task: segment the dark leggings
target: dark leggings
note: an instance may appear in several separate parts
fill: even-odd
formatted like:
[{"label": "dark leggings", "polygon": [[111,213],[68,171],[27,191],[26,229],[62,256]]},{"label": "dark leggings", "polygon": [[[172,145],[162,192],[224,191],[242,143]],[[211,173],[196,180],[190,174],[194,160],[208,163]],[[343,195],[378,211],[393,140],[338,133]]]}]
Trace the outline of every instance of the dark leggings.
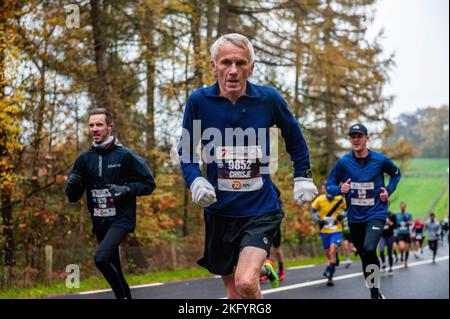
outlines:
[{"label": "dark leggings", "polygon": [[112,227],[106,231],[96,233],[97,240],[99,244],[94,257],[94,261],[97,267],[110,285],[117,299],[131,299],[131,292],[122,272],[119,253],[119,246],[122,240],[124,239],[128,232],[122,228]]},{"label": "dark leggings", "polygon": [[379,240],[380,240],[385,222],[384,220],[370,220],[363,223],[349,223],[349,227],[350,229],[353,242],[358,252],[361,257],[364,275],[366,279],[372,273],[366,271],[368,265],[376,265],[379,270],[380,265],[379,260],[377,256],[377,248]]},{"label": "dark leggings", "polygon": [[432,250],[433,254],[433,260],[435,259],[437,252],[438,244],[438,240],[430,240],[428,241],[429,247]]},{"label": "dark leggings", "polygon": [[385,256],[384,254],[385,248],[386,245],[388,250],[389,267],[392,268],[393,262],[393,257],[392,253],[394,240],[394,236],[389,236],[391,237],[381,237],[379,243],[380,257],[384,265],[385,261]]}]

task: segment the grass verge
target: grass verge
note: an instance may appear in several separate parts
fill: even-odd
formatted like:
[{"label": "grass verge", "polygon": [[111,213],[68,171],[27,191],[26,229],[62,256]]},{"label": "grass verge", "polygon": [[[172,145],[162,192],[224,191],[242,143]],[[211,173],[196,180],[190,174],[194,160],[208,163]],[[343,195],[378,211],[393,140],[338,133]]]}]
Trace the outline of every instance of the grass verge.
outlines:
[{"label": "grass verge", "polygon": [[[11,288],[0,290],[0,299],[17,299],[38,298],[65,294],[76,293],[93,290],[108,289],[110,288],[106,281],[101,277],[92,277],[80,281],[80,288],[74,289],[67,288],[64,280],[56,280],[52,286],[38,285],[32,288]],[[184,280],[215,277],[203,268],[193,268],[191,269],[179,269],[172,271],[164,271],[147,274],[137,275],[127,275],[126,278],[130,286],[155,283],[158,282],[170,282]],[[284,267],[291,267],[312,264],[319,264],[327,262],[325,257],[317,257],[315,258],[310,258],[286,261]]]}]

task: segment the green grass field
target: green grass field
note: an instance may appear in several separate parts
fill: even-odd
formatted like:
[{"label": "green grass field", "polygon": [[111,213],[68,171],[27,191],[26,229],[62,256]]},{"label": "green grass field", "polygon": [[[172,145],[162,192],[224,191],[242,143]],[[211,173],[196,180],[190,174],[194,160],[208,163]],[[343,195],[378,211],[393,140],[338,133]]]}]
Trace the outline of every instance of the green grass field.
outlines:
[{"label": "green grass field", "polygon": [[439,220],[445,217],[445,214],[448,213],[449,209],[449,189],[447,186],[447,188],[444,195],[436,207],[435,210],[436,215]]},{"label": "green grass field", "polygon": [[406,171],[412,173],[418,173],[422,172],[427,173],[435,173],[448,174],[447,169],[449,165],[449,159],[436,159],[420,158],[416,158],[411,161]]},{"label": "green grass field", "polygon": [[390,209],[395,212],[399,211],[399,205],[402,200],[407,204],[407,210],[411,212],[415,217],[426,217],[436,199],[441,193],[447,184],[446,192],[434,209],[438,219],[442,219],[448,211],[448,171],[449,159],[412,159],[409,165],[403,173],[403,176],[396,190],[392,195]]}]

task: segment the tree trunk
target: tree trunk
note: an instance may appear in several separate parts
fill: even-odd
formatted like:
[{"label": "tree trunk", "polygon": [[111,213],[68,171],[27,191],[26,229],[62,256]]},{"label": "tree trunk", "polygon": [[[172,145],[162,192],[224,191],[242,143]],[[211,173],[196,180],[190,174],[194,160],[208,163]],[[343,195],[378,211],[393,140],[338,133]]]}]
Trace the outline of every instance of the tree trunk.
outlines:
[{"label": "tree trunk", "polygon": [[184,188],[183,208],[183,226],[182,231],[183,237],[187,236],[188,234],[189,207],[188,208],[189,202],[188,197],[189,193],[188,189],[185,187]]},{"label": "tree trunk", "polygon": [[3,0],[0,0],[0,103],[5,97],[5,85],[6,87],[5,80],[5,66],[6,51],[5,53],[6,47],[6,33],[5,35],[6,29],[6,13],[4,13],[7,9],[5,4]]},{"label": "tree trunk", "polygon": [[[325,161],[326,159],[325,167],[326,171],[324,173],[326,174],[331,171],[335,161],[335,154],[336,146],[335,148],[336,134],[335,129],[333,126],[334,120],[336,117],[333,109],[336,107],[333,103],[333,81],[330,77],[330,75],[326,74],[326,79],[325,110],[325,117],[326,127],[325,132],[326,138],[325,143],[325,147],[327,151]],[[327,0],[327,7],[325,12],[326,20],[326,25],[328,26],[324,31],[324,45],[326,51],[331,45],[332,47],[330,30],[332,15],[330,0]]]},{"label": "tree trunk", "polygon": [[208,0],[207,5],[207,27],[206,42],[207,46],[211,46],[212,45],[213,35],[215,16],[215,0]]},{"label": "tree trunk", "polygon": [[[38,166],[40,152],[45,109],[46,107],[46,87],[45,89],[46,81],[46,63],[43,58],[40,73],[39,86],[40,98],[38,108],[36,115],[35,121],[36,127],[32,144],[32,155],[31,164],[32,180],[31,178],[32,191],[36,191],[39,187],[38,178]],[[47,43],[45,43],[44,56],[47,54]]]},{"label": "tree trunk", "polygon": [[115,110],[111,84],[108,69],[107,45],[106,34],[106,27],[103,20],[103,16],[100,4],[100,0],[90,0],[91,8],[91,14],[93,34],[96,70],[97,76],[97,86],[95,91],[96,107],[103,107],[109,109],[114,113]]},{"label": "tree trunk", "polygon": [[155,27],[154,22],[154,12],[150,6],[146,6],[144,19],[143,30],[141,30],[141,34],[144,45],[146,51],[145,55],[146,65],[147,89],[146,90],[147,103],[146,118],[146,135],[147,159],[150,163],[153,163],[153,158],[152,153],[155,149],[156,145],[154,115],[154,94],[156,73],[155,62],[155,49],[153,31]]},{"label": "tree trunk", "polygon": [[327,103],[326,109],[325,120],[326,124],[325,133],[326,138],[325,143],[325,147],[327,151],[326,155],[325,170],[325,175],[329,173],[334,165],[335,159],[335,142],[336,138],[335,129],[333,126],[334,120],[333,110],[332,112],[333,105],[329,102],[324,102]]},{"label": "tree trunk", "polygon": [[5,240],[4,251],[4,262],[5,266],[11,266],[15,264],[15,255],[14,257],[15,249],[13,232],[12,217],[12,204],[11,200],[12,194],[9,189],[3,189],[1,192],[1,213],[3,221],[3,235]]},{"label": "tree trunk", "polygon": [[300,106],[301,107],[299,98],[300,92],[299,93],[300,87],[300,77],[302,58],[302,53],[300,41],[300,23],[298,15],[296,13],[296,17],[295,46],[295,76],[294,99],[294,115],[297,120],[301,114]]},{"label": "tree trunk", "polygon": [[229,5],[228,0],[219,0],[219,12],[218,31],[217,38],[218,38],[223,35],[228,33],[229,29],[228,27],[229,11]]},{"label": "tree trunk", "polygon": [[77,153],[80,152],[80,119],[78,106],[76,106],[75,109],[75,120],[76,138],[76,149]]},{"label": "tree trunk", "polygon": [[192,11],[191,22],[191,33],[193,41],[194,57],[194,87],[199,88],[203,86],[203,73],[202,66],[204,62],[202,57],[201,46],[200,26],[201,18],[201,10],[200,5],[198,0],[191,0]]},{"label": "tree trunk", "polygon": [[54,127],[55,115],[57,106],[56,105],[56,97],[57,91],[56,82],[54,87],[53,94],[53,98],[50,104],[49,123],[50,121],[49,130],[48,147],[48,153],[52,153],[52,149],[53,137],[54,131],[53,133]]}]

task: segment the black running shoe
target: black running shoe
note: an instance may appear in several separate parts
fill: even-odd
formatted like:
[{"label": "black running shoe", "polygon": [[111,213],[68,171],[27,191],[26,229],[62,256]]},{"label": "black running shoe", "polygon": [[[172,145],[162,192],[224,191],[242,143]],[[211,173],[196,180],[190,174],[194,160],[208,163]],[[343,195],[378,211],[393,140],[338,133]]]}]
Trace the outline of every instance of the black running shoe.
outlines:
[{"label": "black running shoe", "polygon": [[373,296],[372,299],[386,299],[386,298],[383,294],[379,293],[378,294],[375,298]]},{"label": "black running shoe", "polygon": [[370,291],[371,295],[371,299],[386,299],[386,297],[382,294],[380,293],[378,289],[371,289]]}]

